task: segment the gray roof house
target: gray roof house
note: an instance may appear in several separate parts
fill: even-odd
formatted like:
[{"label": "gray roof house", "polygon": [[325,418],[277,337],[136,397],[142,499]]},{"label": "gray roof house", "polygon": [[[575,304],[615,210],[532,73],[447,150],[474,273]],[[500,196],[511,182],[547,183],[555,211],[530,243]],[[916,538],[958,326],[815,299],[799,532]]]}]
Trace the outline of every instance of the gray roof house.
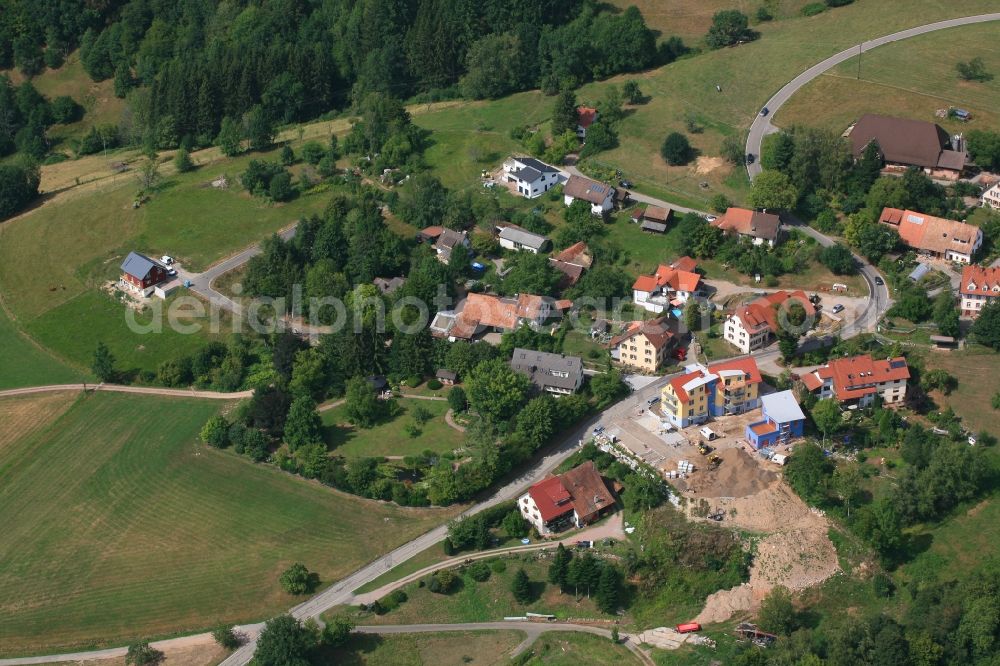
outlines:
[{"label": "gray roof house", "polygon": [[510,363],[512,369],[528,376],[532,383],[541,391],[550,393],[557,396],[573,394],[581,387],[584,375],[581,358],[519,348],[514,349]]},{"label": "gray roof house", "polygon": [[539,196],[562,181],[564,177],[559,169],[534,158],[528,157],[515,156],[504,162],[503,169],[503,175],[512,192],[530,199]]},{"label": "gray roof house", "polygon": [[467,258],[470,245],[467,232],[463,231],[460,232],[445,228],[441,232],[433,246],[439,260],[446,264],[450,263],[453,255],[458,251],[460,261]]},{"label": "gray roof house", "polygon": [[507,249],[517,251],[527,251],[536,254],[546,248],[550,242],[547,237],[533,233],[516,225],[504,225],[500,230],[498,234],[500,245]]}]

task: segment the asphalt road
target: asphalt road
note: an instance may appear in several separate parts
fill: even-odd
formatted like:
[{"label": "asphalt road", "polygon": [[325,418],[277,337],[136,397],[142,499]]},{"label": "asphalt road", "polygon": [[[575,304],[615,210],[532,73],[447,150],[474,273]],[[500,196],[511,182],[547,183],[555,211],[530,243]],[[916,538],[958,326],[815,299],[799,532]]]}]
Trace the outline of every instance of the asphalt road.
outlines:
[{"label": "asphalt road", "polygon": [[824,60],[803,72],[785,85],[763,105],[769,109],[769,114],[765,116],[757,115],[750,128],[746,146],[746,153],[752,154],[758,159],[746,167],[751,180],[762,171],[759,159],[763,137],[778,130],[770,123],[774,115],[794,94],[807,84],[830,69],[863,53],[880,46],[943,29],[984,22],[1000,20],[1000,12],[951,19],[912,28],[864,42],[851,47]]}]

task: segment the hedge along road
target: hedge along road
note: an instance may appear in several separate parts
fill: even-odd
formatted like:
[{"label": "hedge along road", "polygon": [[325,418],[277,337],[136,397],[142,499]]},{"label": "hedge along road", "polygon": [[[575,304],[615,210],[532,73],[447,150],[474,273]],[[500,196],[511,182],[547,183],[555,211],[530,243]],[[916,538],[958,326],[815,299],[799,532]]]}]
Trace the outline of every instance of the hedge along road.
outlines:
[{"label": "hedge along road", "polygon": [[748,177],[752,180],[761,172],[760,157],[763,138],[768,134],[778,131],[771,123],[771,118],[791,97],[803,87],[830,69],[838,65],[877,47],[939,30],[992,21],[1000,20],[1000,12],[944,20],[912,28],[864,42],[836,54],[809,68],[784,86],[768,100],[765,106],[770,112],[767,116],[757,115],[750,128],[746,145],[746,153],[754,155],[757,159],[747,166]]}]

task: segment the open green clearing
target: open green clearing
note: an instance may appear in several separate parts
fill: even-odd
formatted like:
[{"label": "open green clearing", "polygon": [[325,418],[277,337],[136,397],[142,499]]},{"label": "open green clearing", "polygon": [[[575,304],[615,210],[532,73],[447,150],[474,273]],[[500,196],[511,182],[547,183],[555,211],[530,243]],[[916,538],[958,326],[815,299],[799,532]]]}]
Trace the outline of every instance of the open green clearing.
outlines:
[{"label": "open green clearing", "polygon": [[941,368],[958,379],[958,387],[947,396],[935,391],[931,396],[942,409],[948,405],[960,416],[967,427],[974,431],[986,430],[1000,437],[999,412],[991,407],[991,397],[1000,390],[1000,376],[997,372],[997,353],[980,346],[970,346],[960,351],[942,351],[930,349],[923,355],[928,369]]},{"label": "open green clearing", "polygon": [[[685,132],[685,114],[695,115],[705,131],[688,137],[703,156],[717,156],[723,138],[746,129],[763,104],[775,91],[813,64],[859,41],[942,19],[996,10],[993,0],[970,0],[959,5],[931,0],[910,0],[905,12],[887,10],[889,3],[864,0],[811,17],[791,16],[787,19],[754,26],[762,33],[760,40],[737,47],[702,53],[650,71],[586,85],[576,94],[581,102],[600,100],[607,86],[635,78],[651,101],[633,108],[621,124],[618,148],[599,154],[595,159],[611,168],[619,168],[642,191],[680,203],[689,202],[705,209],[712,196],[719,193],[741,202],[747,191],[744,169],[706,161],[678,167],[667,166],[658,153],[664,137],[671,131]],[[554,98],[524,92],[486,107],[507,109],[515,124],[530,124],[549,116]],[[459,132],[476,133],[476,125],[467,123],[468,105],[428,113],[417,120],[422,127],[453,130],[437,141],[466,141]],[[678,2],[679,11],[710,17],[720,3]],[[443,179],[456,168],[450,162],[437,167]],[[436,150],[457,155],[461,150],[457,143],[453,150],[440,145]],[[505,124],[485,122],[499,131]],[[945,68],[953,68],[954,62],[948,61]],[[478,167],[469,176],[478,177]],[[676,34],[667,26],[665,34]],[[491,115],[483,109],[479,116]],[[655,5],[672,7],[668,2]]]},{"label": "open green clearing", "polygon": [[[401,398],[397,400],[402,412],[395,418],[367,429],[353,427],[348,422],[346,409],[344,405],[322,413],[323,422],[327,427],[327,442],[335,454],[350,458],[372,456],[405,456],[418,455],[427,450],[446,452],[461,447],[464,435],[447,424],[444,417],[448,409],[448,402],[441,400],[426,400]],[[404,424],[414,422],[413,413],[418,408],[423,408],[433,416],[420,428],[420,435],[411,438],[403,429]]]},{"label": "open green clearing", "polygon": [[0,389],[58,383],[69,383],[83,380],[87,375],[60,362],[45,350],[40,348],[20,334],[15,325],[0,307]]},{"label": "open green clearing", "polygon": [[755,13],[762,4],[768,6],[775,19],[779,19],[798,16],[802,6],[808,4],[809,0],[768,0],[764,2],[757,0],[612,0],[611,4],[624,9],[633,5],[639,8],[648,25],[660,31],[662,38],[673,36],[680,36],[688,46],[697,46],[706,34],[711,24],[712,16],[719,11],[729,9],[737,9],[750,16],[752,25],[755,21]]},{"label": "open green clearing", "polygon": [[343,648],[326,653],[327,663],[335,663],[345,666],[418,666],[446,664],[469,664],[485,666],[507,663],[508,653],[524,639],[523,633],[513,631],[470,631],[466,632],[449,632],[375,635],[369,634],[354,634]]},{"label": "open green clearing", "polygon": [[[501,573],[493,572],[486,582],[477,582],[467,575],[461,575],[454,591],[447,595],[435,594],[415,582],[403,587],[409,599],[394,610],[380,616],[372,615],[359,619],[358,623],[367,624],[453,623],[500,621],[504,616],[522,615],[527,612],[556,614],[559,618],[606,617],[582,589],[579,600],[571,593],[562,595],[557,587],[547,583],[548,559],[538,559],[537,554],[527,554],[503,559],[507,568]],[[534,600],[527,605],[518,604],[510,590],[513,578],[519,567],[524,567],[533,585]]]},{"label": "open green clearing", "polygon": [[[837,67],[811,83],[792,98],[774,117],[781,126],[803,124],[825,127],[840,132],[865,113],[878,113],[936,122],[952,132],[964,132],[979,128],[995,128],[1000,122],[1000,83],[995,79],[986,83],[962,81],[955,70],[956,63],[980,56],[993,76],[1000,76],[1000,45],[997,22],[938,31],[880,47],[863,55],[860,81],[856,58]],[[973,113],[973,120],[967,123],[935,117],[935,111],[951,106],[963,108]]]},{"label": "open green clearing", "polygon": [[197,432],[208,417],[221,408],[218,402],[102,393],[82,397],[49,425],[0,449],[0,524],[6,526],[0,542],[0,654],[119,644],[137,638],[204,629],[219,621],[242,622],[265,618],[290,607],[296,600],[279,590],[278,576],[291,562],[300,561],[329,583],[449,517],[454,511],[404,509],[351,497],[197,443]]}]

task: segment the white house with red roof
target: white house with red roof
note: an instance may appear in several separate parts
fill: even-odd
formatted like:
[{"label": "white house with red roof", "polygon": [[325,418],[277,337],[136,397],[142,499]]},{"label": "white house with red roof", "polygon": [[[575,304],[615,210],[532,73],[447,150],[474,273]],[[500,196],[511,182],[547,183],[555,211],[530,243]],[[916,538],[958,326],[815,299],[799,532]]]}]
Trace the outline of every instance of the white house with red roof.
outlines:
[{"label": "white house with red roof", "polygon": [[525,494],[518,498],[517,505],[523,517],[532,524],[540,535],[547,536],[574,527],[578,528],[594,522],[603,515],[614,510],[615,498],[592,461],[588,461],[558,476],[552,476],[531,486]]},{"label": "white house with red roof", "polygon": [[780,330],[783,323],[783,315],[793,300],[801,304],[808,317],[815,315],[815,309],[805,293],[801,291],[778,291],[757,299],[732,311],[726,321],[723,330],[724,339],[745,354],[765,347]]},{"label": "white house with red roof", "polygon": [[803,375],[801,379],[807,389],[821,398],[834,398],[847,408],[866,407],[873,403],[876,395],[880,396],[884,404],[891,404],[903,402],[906,396],[907,384],[910,375],[906,360],[902,357],[874,360],[869,354],[836,359],[810,373]]},{"label": "white house with red roof", "polygon": [[984,306],[1000,298],[1000,267],[987,268],[979,266],[964,266],[960,287],[961,307],[962,317],[976,318]]},{"label": "white house with red roof", "polygon": [[695,272],[696,262],[689,257],[683,257],[668,265],[659,265],[653,275],[639,276],[633,285],[633,300],[636,305],[650,312],[658,314],[669,308],[682,308],[692,296],[698,296],[701,284],[701,276]]},{"label": "white house with red roof", "polygon": [[597,120],[599,114],[596,108],[584,106],[577,107],[578,121],[576,133],[579,139],[585,139],[588,128]]}]

